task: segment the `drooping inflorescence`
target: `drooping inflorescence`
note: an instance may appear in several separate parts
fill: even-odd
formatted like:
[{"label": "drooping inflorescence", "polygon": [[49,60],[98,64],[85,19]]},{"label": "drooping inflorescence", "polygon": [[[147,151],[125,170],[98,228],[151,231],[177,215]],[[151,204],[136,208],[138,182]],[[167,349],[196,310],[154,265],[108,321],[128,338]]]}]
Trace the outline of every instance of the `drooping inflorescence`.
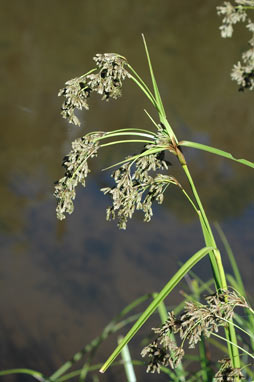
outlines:
[{"label": "drooping inflorescence", "polygon": [[144,213],[144,221],[149,222],[153,214],[152,209],[152,205],[153,201],[157,201],[160,205],[163,201],[163,194],[169,184],[179,185],[176,179],[170,176],[161,174],[157,172],[159,170],[168,169],[168,165],[163,156],[163,152],[159,154],[150,154],[141,156],[135,160],[126,162],[112,174],[116,185],[111,188],[107,187],[102,189],[103,193],[111,195],[113,202],[112,206],[107,209],[107,220],[118,218],[118,227],[125,230],[127,222],[132,217],[135,210],[142,210]]},{"label": "drooping inflorescence", "polygon": [[[160,204],[163,202],[163,195],[170,183],[182,187],[175,178],[159,172],[168,169],[168,163],[165,159],[165,152],[169,151],[176,155],[176,149],[164,125],[161,121],[156,125],[157,129],[156,133],[134,128],[125,129],[108,132],[100,132],[90,133],[81,138],[75,140],[72,144],[72,149],[62,162],[65,169],[65,175],[57,182],[54,195],[57,199],[57,217],[61,220],[65,218],[66,213],[72,214],[74,207],[73,202],[76,195],[76,188],[79,183],[85,187],[85,180],[89,172],[88,160],[96,156],[99,148],[107,145],[118,143],[111,141],[105,144],[101,143],[107,138],[111,140],[117,136],[132,135],[143,138],[135,141],[146,143],[140,153],[126,158],[121,166],[114,171],[112,175],[115,183],[114,187],[105,187],[101,189],[103,193],[111,196],[113,201],[112,206],[107,209],[107,220],[117,219],[119,228],[125,229],[128,219],[132,218],[134,210],[143,210],[145,222],[150,221],[153,214],[152,207],[154,201]],[[124,78],[133,76],[126,70],[129,66],[126,59],[119,55],[111,53],[96,54],[94,60],[97,66],[86,74],[66,82],[66,86],[58,94],[64,96],[65,100],[62,106],[62,116],[70,122],[76,125],[80,125],[80,121],[75,114],[76,109],[89,109],[88,100],[92,92],[99,93],[104,101],[110,98],[116,99],[120,96]]]},{"label": "drooping inflorescence", "polygon": [[65,218],[65,213],[71,214],[74,208],[73,201],[76,195],[76,187],[80,182],[85,188],[86,182],[86,178],[89,172],[88,163],[88,159],[96,156],[99,147],[98,138],[102,137],[105,133],[101,132],[96,132],[98,133],[89,134],[72,142],[72,149],[68,155],[64,157],[62,165],[65,169],[65,175],[56,183],[54,196],[57,198],[57,206],[56,210],[57,214],[57,218],[61,220]]},{"label": "drooping inflorescence", "polygon": [[76,125],[80,125],[80,122],[78,118],[75,114],[76,109],[81,110],[82,108],[89,109],[88,99],[93,91],[101,95],[103,100],[107,100],[110,98],[118,99],[121,94],[122,82],[129,74],[125,67],[127,64],[127,60],[123,57],[113,53],[107,53],[103,54],[96,54],[94,60],[96,64],[96,68],[87,73],[66,82],[66,86],[59,91],[58,95],[66,97],[62,107],[62,113],[63,118],[68,119],[69,123]]}]

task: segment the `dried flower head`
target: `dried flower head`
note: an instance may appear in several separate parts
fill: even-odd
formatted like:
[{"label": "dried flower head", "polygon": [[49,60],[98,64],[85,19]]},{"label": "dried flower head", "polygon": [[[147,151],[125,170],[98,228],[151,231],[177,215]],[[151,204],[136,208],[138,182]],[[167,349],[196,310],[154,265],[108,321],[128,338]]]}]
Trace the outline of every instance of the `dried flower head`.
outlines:
[{"label": "dried flower head", "polygon": [[111,53],[107,53],[103,54],[97,54],[94,58],[96,65],[99,69],[99,73],[88,75],[89,84],[93,91],[94,91],[101,95],[103,100],[106,99],[107,101],[110,97],[116,99],[121,96],[122,81],[127,77],[129,77],[129,74],[125,67],[127,63],[126,59],[124,57]]},{"label": "dried flower head", "polygon": [[[186,301],[184,311],[177,319],[173,311],[168,313],[168,318],[161,328],[154,328],[152,329],[157,336],[153,343],[142,350],[141,355],[143,356],[147,355],[152,359],[149,363],[147,371],[157,371],[160,365],[164,366],[169,365],[174,368],[178,365],[184,354],[184,342],[187,341],[190,348],[194,348],[197,343],[201,340],[201,336],[208,337],[213,333],[217,332],[220,326],[227,326],[228,322],[232,320],[234,312],[234,308],[237,306],[248,308],[248,304],[244,298],[233,291],[221,291],[205,297],[206,304],[201,304],[200,302]],[[182,345],[178,346],[175,340],[170,336],[178,334]],[[230,369],[229,377],[237,374],[240,370]],[[233,379],[225,379],[225,381],[233,381]]]},{"label": "dried flower head", "polygon": [[86,80],[86,76],[84,74],[83,76],[75,78],[66,82],[66,86],[58,92],[58,96],[64,96],[65,100],[62,106],[61,114],[63,118],[68,119],[70,123],[72,123],[76,125],[80,125],[80,121],[74,113],[75,109],[81,110],[82,108],[89,109],[89,106],[87,100],[89,97],[92,90],[88,85]]},{"label": "dried flower head", "polygon": [[233,25],[234,25],[239,22],[243,22],[246,20],[247,14],[245,10],[240,6],[235,6],[233,5],[229,2],[223,2],[225,3],[221,6],[217,6],[217,11],[218,15],[222,15],[223,16],[222,25],[220,26],[221,36],[224,38],[232,37],[233,31]]},{"label": "dried flower head", "polygon": [[233,382],[237,381],[244,380],[244,376],[240,368],[233,368],[232,364],[230,360],[231,359],[223,359],[218,361],[221,365],[219,371],[215,374],[214,379],[217,382]]},{"label": "dried flower head", "polygon": [[102,99],[108,100],[110,97],[116,99],[121,96],[122,82],[129,74],[125,67],[127,65],[127,61],[124,57],[111,53],[107,53],[103,54],[97,54],[94,58],[96,65],[96,69],[93,69],[86,74],[66,82],[65,87],[59,91],[58,95],[66,97],[62,107],[62,113],[63,118],[68,119],[69,123],[80,125],[80,122],[78,118],[74,113],[76,109],[80,110],[83,108],[89,110],[88,99],[93,91],[103,96]]},{"label": "dried flower head", "polygon": [[184,350],[180,347],[177,346],[176,342],[172,340],[168,337],[164,336],[165,337],[159,337],[149,345],[142,349],[141,354],[142,357],[146,357],[146,356],[150,358],[147,368],[146,372],[156,373],[154,372],[160,373],[161,366],[165,366],[165,367],[169,366],[173,368],[177,367],[181,360],[184,355]]},{"label": "dried flower head", "polygon": [[72,149],[68,155],[63,158],[63,166],[65,169],[65,176],[56,183],[54,196],[57,198],[57,206],[56,210],[58,219],[63,220],[65,217],[65,213],[71,214],[74,208],[73,201],[76,195],[76,187],[80,182],[85,188],[85,181],[89,171],[87,160],[95,156],[96,156],[99,147],[98,138],[102,137],[105,133],[101,132],[96,132],[98,133],[89,134],[72,142]]},{"label": "dried flower head", "polygon": [[161,365],[166,366],[168,365],[168,357],[169,357],[165,350],[161,347],[159,346],[157,341],[155,341],[143,349],[141,353],[142,357],[148,356],[151,359],[147,368],[147,372],[156,373],[154,372],[160,373],[160,367]]}]

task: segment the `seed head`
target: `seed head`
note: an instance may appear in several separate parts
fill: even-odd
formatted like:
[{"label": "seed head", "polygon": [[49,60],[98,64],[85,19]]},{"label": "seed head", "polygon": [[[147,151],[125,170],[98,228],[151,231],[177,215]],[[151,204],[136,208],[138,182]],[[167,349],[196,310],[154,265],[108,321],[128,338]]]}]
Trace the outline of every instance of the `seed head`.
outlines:
[{"label": "seed head", "polygon": [[80,125],[80,121],[75,114],[75,110],[89,109],[88,100],[92,92],[102,95],[102,100],[107,100],[110,98],[118,99],[121,95],[122,82],[125,78],[130,76],[128,72],[125,68],[127,61],[124,57],[111,53],[107,53],[103,54],[97,54],[94,58],[96,65],[96,69],[91,71],[90,74],[85,74],[79,77],[73,79],[66,82],[65,87],[59,91],[58,95],[66,97],[62,107],[61,115],[71,123],[75,125]]}]

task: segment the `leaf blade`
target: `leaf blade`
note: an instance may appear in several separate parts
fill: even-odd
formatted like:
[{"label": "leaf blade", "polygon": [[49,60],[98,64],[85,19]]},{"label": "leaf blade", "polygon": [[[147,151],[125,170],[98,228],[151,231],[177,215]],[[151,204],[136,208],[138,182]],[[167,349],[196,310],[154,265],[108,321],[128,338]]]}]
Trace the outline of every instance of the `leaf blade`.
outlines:
[{"label": "leaf blade", "polygon": [[254,168],[254,162],[249,161],[245,159],[241,159],[235,158],[232,154],[220,149],[214,148],[214,147],[198,143],[189,141],[183,141],[179,142],[179,145],[182,146],[194,148],[204,151],[230,159],[239,163],[243,164],[252,168]]},{"label": "leaf blade", "polygon": [[211,251],[214,247],[204,247],[193,255],[175,274],[164,287],[143,313],[130,330],[108,359],[104,364],[100,370],[101,373],[104,373],[111,364],[119,354],[124,346],[128,343],[131,339],[143,325],[151,315],[158,307],[159,305],[175,287],[192,267]]}]

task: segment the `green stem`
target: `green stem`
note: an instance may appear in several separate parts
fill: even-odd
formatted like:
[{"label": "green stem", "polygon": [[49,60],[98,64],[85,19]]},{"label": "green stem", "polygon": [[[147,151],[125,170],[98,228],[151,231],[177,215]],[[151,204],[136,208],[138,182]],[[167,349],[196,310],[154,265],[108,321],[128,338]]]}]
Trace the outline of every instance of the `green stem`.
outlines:
[{"label": "green stem", "polygon": [[252,6],[247,6],[242,5],[234,7],[238,9],[241,7],[241,9],[247,9],[254,10],[254,7]]},{"label": "green stem", "polygon": [[[216,284],[217,289],[222,290],[227,290],[227,285],[225,273],[222,262],[221,256],[219,251],[217,248],[215,240],[207,217],[201,201],[194,183],[186,163],[182,167],[187,177],[191,187],[198,206],[200,211],[201,217],[203,221],[205,228],[207,231],[208,235],[204,235],[207,246],[212,246],[216,248],[215,250],[211,251],[210,255],[210,259],[215,278]],[[225,328],[225,332],[227,340],[228,345],[228,349],[232,364],[234,368],[240,368],[240,361],[235,330],[233,323],[230,323],[228,328]],[[202,227],[202,221],[201,224]]]},{"label": "green stem", "polygon": [[[212,232],[201,201],[194,183],[188,168],[187,165],[181,165],[187,177],[191,187],[194,196],[199,209],[201,225],[203,230],[205,241],[207,245],[217,248]],[[220,257],[217,252],[214,251],[210,253],[210,259],[217,289],[227,289],[226,284],[225,277],[225,273],[223,278],[225,283],[222,283],[221,274],[218,265],[216,261]],[[223,266],[222,268],[222,274],[224,273]],[[219,267],[221,268],[222,263]],[[221,261],[218,262],[221,263]]]}]

